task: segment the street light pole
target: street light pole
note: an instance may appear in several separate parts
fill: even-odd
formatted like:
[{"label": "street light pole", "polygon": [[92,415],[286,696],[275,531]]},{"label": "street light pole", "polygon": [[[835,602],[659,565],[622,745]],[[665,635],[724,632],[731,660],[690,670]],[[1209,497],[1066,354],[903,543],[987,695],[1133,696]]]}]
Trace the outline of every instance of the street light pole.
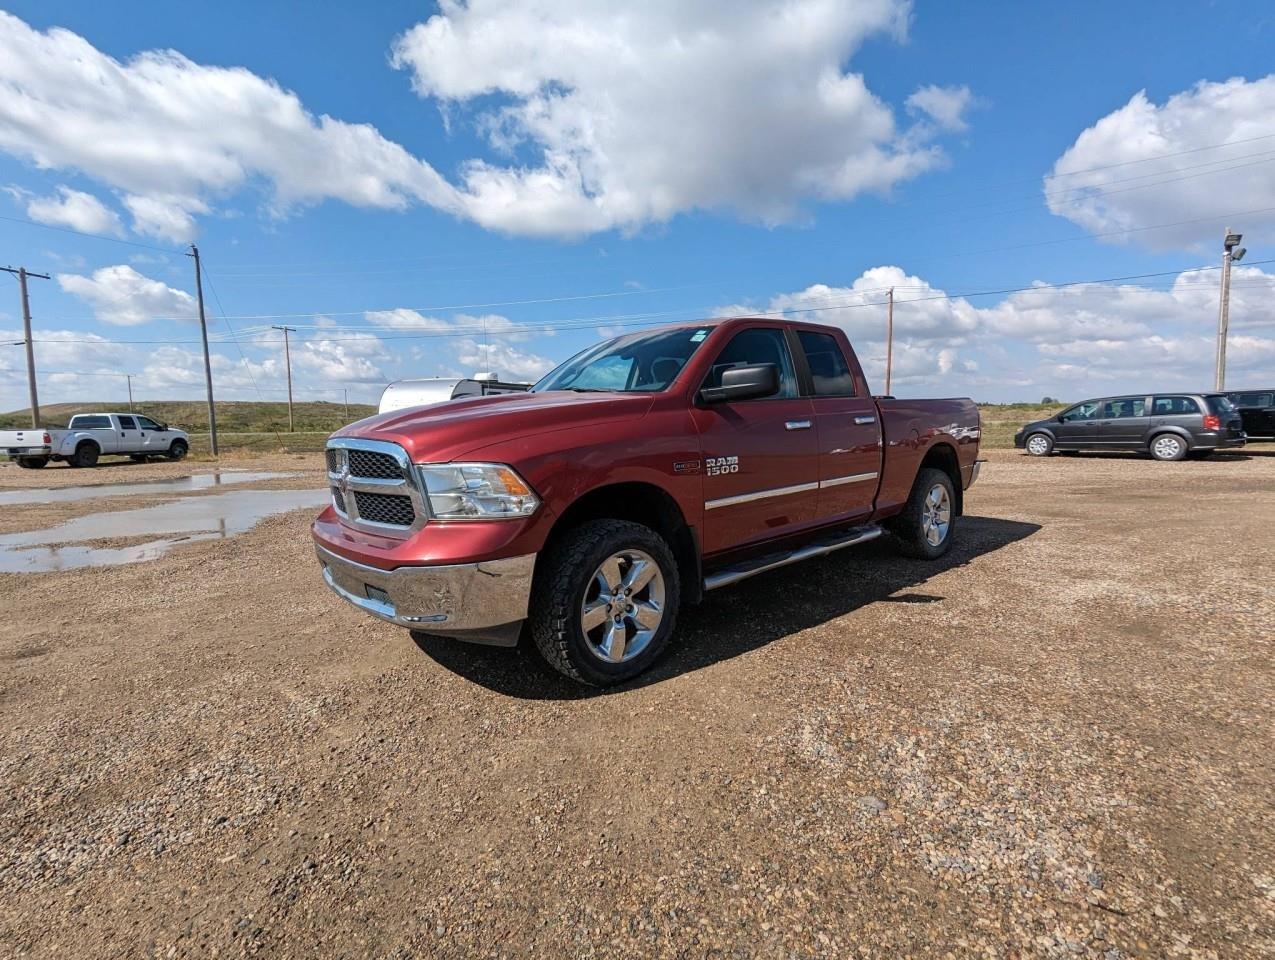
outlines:
[{"label": "street light pole", "polygon": [[1224,236],[1224,249],[1220,287],[1220,295],[1216,355],[1215,382],[1215,390],[1222,391],[1225,385],[1226,352],[1229,321],[1229,300],[1232,262],[1243,258],[1246,252],[1245,248],[1238,247],[1243,235],[1234,232],[1227,226]]}]

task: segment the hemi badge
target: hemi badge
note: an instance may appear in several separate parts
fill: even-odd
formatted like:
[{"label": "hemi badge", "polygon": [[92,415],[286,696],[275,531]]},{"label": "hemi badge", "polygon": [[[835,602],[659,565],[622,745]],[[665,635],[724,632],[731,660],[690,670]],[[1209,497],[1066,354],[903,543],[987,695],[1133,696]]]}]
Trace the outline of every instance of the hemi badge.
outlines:
[{"label": "hemi badge", "polygon": [[700,472],[701,466],[701,461],[697,460],[683,461],[675,462],[673,466],[674,472],[679,474]]}]

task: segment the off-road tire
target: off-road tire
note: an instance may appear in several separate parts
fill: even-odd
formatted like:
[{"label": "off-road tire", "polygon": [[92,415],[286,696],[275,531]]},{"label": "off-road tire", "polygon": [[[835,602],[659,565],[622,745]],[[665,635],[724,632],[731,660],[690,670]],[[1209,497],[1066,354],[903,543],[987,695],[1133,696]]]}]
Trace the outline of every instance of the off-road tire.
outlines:
[{"label": "off-road tire", "polygon": [[188,444],[184,441],[179,439],[172,442],[169,449],[166,454],[167,459],[171,461],[179,461],[185,458],[188,452]]},{"label": "off-road tire", "polygon": [[[528,626],[531,638],[546,661],[558,671],[578,682],[595,686],[609,686],[626,682],[648,669],[664,651],[673,631],[680,601],[679,571],[670,547],[660,535],[648,527],[630,521],[603,519],[585,522],[559,538],[539,560],[533,586]],[[580,623],[580,611],[594,571],[609,557],[625,548],[643,551],[657,562],[664,580],[664,617],[652,640],[632,661],[609,664],[592,653]]]},{"label": "off-road tire", "polygon": [[[950,547],[955,535],[957,523],[955,490],[950,478],[944,471],[934,468],[923,468],[918,472],[904,510],[890,522],[890,530],[901,553],[914,558],[934,560],[945,554]],[[927,497],[932,489],[940,483],[946,490],[950,514],[948,527],[942,541],[937,545],[930,543],[925,534],[923,523]]]},{"label": "off-road tire", "polygon": [[48,456],[42,456],[38,457],[23,457],[17,458],[18,467],[29,469],[39,469],[45,467],[49,461]]},{"label": "off-road tire", "polygon": [[[1162,433],[1152,437],[1149,443],[1148,450],[1154,459],[1165,462],[1180,461],[1184,459],[1188,452],[1187,442],[1177,435],[1172,433]],[[1169,452],[1170,445],[1167,441],[1176,441],[1176,446]]]},{"label": "off-road tire", "polygon": [[[1054,441],[1048,434],[1040,432],[1036,432],[1027,437],[1024,443],[1024,448],[1026,453],[1031,456],[1044,457],[1048,456],[1054,452]],[[1036,449],[1032,449],[1033,445],[1033,441],[1038,441],[1035,443]],[[1043,440],[1044,444],[1039,443],[1038,440]]]},{"label": "off-road tire", "polygon": [[86,439],[78,444],[73,455],[68,461],[72,467],[92,467],[96,465],[100,456],[100,447],[92,441]]}]

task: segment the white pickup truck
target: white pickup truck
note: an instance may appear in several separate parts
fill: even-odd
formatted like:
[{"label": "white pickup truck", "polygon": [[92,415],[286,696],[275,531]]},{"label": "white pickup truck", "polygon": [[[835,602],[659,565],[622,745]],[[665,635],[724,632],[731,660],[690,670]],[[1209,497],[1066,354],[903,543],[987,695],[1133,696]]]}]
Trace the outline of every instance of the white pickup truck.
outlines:
[{"label": "white pickup truck", "polygon": [[126,455],[139,462],[151,457],[162,457],[172,460],[182,460],[189,451],[189,439],[187,433],[141,415],[130,413],[75,414],[65,429],[33,428],[0,431],[0,452],[26,468],[41,468],[51,461],[66,461],[71,467],[92,467],[102,455]]}]

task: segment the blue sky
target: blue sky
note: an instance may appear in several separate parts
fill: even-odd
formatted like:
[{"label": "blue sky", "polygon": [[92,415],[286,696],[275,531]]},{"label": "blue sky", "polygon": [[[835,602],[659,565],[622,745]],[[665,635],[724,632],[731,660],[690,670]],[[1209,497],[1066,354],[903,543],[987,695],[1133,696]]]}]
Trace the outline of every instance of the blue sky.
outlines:
[{"label": "blue sky", "polygon": [[[769,2],[523,3],[308,5],[225,3],[214,5],[9,3],[0,33],[0,260],[55,276],[30,282],[43,402],[123,398],[125,371],[143,400],[203,394],[187,243],[197,241],[205,259],[218,397],[282,399],[282,345],[272,323],[296,326],[293,356],[298,398],[374,400],[389,379],[489,371],[527,379],[610,331],[719,313],[780,311],[845,326],[880,391],[886,290],[896,288],[896,394],[968,394],[987,401],[1210,384],[1218,283],[1215,267],[1227,213],[1251,250],[1234,280],[1230,384],[1275,382],[1275,251],[1275,15],[1237,4],[907,4],[898,0]],[[25,406],[23,348],[0,345],[0,408]],[[21,338],[16,284],[0,274],[0,336]]]}]

